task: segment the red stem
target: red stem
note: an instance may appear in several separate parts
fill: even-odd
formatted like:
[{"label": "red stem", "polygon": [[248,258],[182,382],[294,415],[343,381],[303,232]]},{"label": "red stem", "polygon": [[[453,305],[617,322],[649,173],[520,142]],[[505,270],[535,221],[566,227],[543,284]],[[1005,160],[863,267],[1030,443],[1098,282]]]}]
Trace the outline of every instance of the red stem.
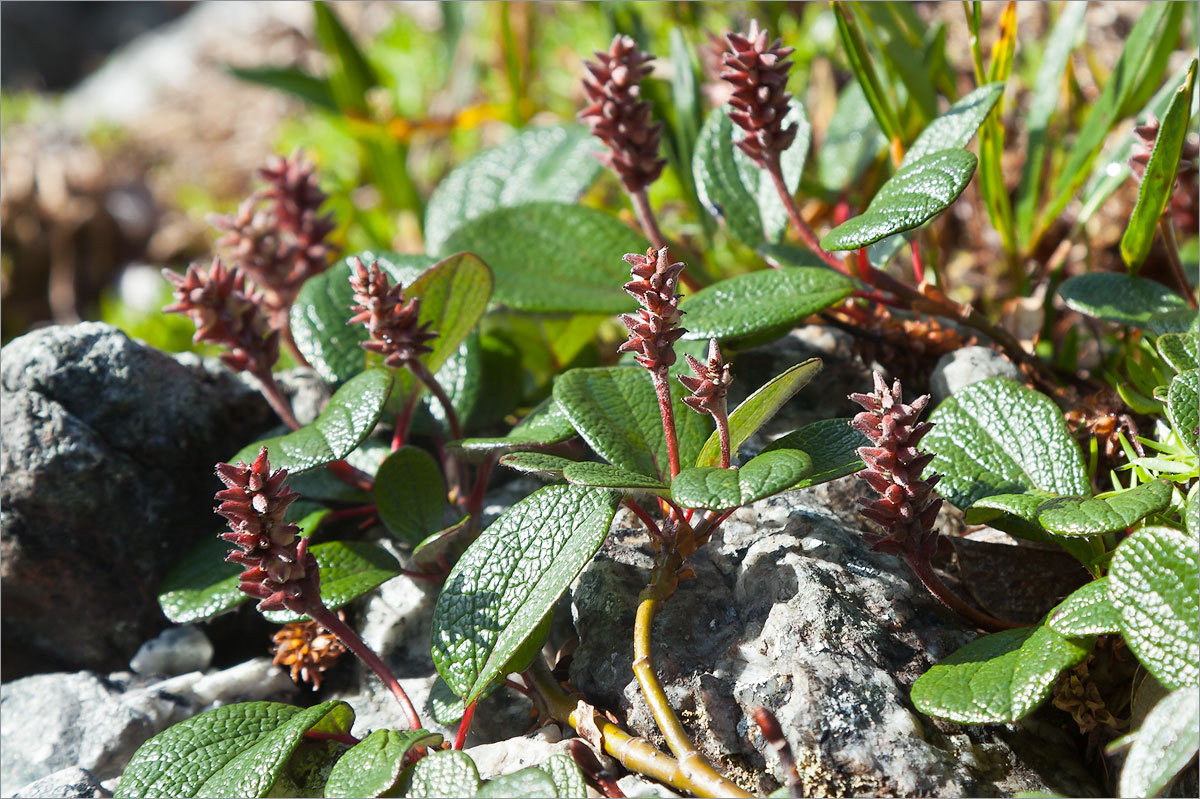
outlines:
[{"label": "red stem", "polygon": [[368,504],[362,506],[334,511],[332,511],[324,517],[324,522],[330,522],[353,518],[368,516],[377,513],[378,509],[375,504]]},{"label": "red stem", "polygon": [[640,506],[636,501],[629,498],[625,498],[622,504],[629,509],[645,524],[649,531],[657,537],[661,537],[661,531],[658,525],[645,509]]},{"label": "red stem", "polygon": [[667,446],[670,472],[672,479],[680,472],[680,466],[677,435],[666,367],[661,367],[651,372],[653,378],[663,424],[664,434]]},{"label": "red stem", "polygon": [[413,704],[388,667],[362,640],[353,629],[317,600],[306,608],[308,615],[319,624],[331,632],[349,649],[377,674],[399,703],[404,711],[411,731],[423,728],[420,719]]},{"label": "red stem", "polygon": [[936,574],[928,560],[917,556],[907,554],[903,556],[905,561],[933,596],[949,608],[979,628],[994,632],[1027,626],[995,618],[970,606],[946,586]]},{"label": "red stem", "polygon": [[402,411],[396,415],[396,424],[391,447],[393,453],[403,446],[407,437],[413,413],[415,409],[420,392],[415,390],[410,395]]},{"label": "red stem", "polygon": [[495,463],[495,456],[488,456],[479,466],[476,472],[474,486],[465,506],[468,514],[478,519],[482,508],[491,472]]},{"label": "red stem", "polygon": [[284,396],[269,367],[253,374],[260,384],[261,392],[272,408],[289,429],[296,430],[301,427],[289,403]]},{"label": "red stem", "polygon": [[352,487],[368,492],[373,491],[373,479],[364,472],[352,466],[343,459],[326,464],[326,468],[334,475]]},{"label": "red stem", "polygon": [[478,700],[470,703],[465,710],[459,725],[454,745],[454,749],[459,750],[463,749],[473,718]]},{"label": "red stem", "polygon": [[914,277],[918,285],[923,284],[925,281],[923,264],[921,259],[918,241],[918,237],[915,231],[911,242],[912,264]]},{"label": "red stem", "polygon": [[418,359],[414,358],[405,363],[408,368],[434,395],[438,400],[442,407],[450,430],[451,440],[460,440],[463,436],[458,416],[447,394],[429,371],[425,364]]},{"label": "red stem", "polygon": [[[634,209],[640,225],[654,248],[658,250],[668,246],[666,239],[658,225],[644,188],[630,194]],[[680,279],[690,291],[698,291],[701,287],[694,277],[685,270],[680,273]]]},{"label": "red stem", "polygon": [[711,414],[715,422],[719,438],[721,452],[722,468],[730,468],[731,462],[731,444],[728,420],[728,416],[723,407],[719,412],[714,412]]},{"label": "red stem", "polygon": [[767,161],[764,167],[770,176],[783,203],[793,227],[805,245],[835,270],[846,275],[846,268],[842,260],[832,253],[821,247],[815,233],[803,218],[793,196],[787,188],[777,154],[773,154]]}]

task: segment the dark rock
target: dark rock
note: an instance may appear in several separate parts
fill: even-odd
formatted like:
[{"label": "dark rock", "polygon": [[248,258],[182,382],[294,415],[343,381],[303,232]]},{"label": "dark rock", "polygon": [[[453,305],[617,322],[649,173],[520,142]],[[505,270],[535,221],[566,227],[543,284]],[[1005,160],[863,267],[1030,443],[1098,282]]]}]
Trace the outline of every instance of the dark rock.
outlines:
[{"label": "dark rock", "polygon": [[19,789],[13,797],[38,797],[44,799],[87,799],[113,796],[110,792],[103,787],[99,779],[88,770],[77,767],[69,767],[37,780]]},{"label": "dark rock", "polygon": [[108,671],[124,667],[140,644],[166,625],[154,597],[162,575],[199,536],[212,535],[221,527],[212,513],[212,493],[219,487],[211,468],[276,421],[263,400],[219,364],[190,356],[178,359],[136,343],[110,325],[87,323],[69,327],[51,327],[20,337],[4,347],[0,381],[3,393],[2,568],[4,679],[47,670],[86,668]]}]

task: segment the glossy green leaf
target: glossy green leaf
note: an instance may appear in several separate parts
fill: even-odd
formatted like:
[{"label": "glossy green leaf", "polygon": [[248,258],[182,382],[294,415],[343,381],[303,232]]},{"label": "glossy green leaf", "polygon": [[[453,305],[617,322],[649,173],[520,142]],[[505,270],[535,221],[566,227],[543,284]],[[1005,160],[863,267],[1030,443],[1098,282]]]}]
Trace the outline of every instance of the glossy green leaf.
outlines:
[{"label": "glossy green leaf", "polygon": [[1001,514],[1010,514],[1036,524],[1039,508],[1050,500],[1058,498],[1053,492],[1031,489],[1021,493],[1004,493],[985,496],[974,503],[965,511],[964,520],[968,524],[984,524],[989,523]]},{"label": "glossy green leaf", "polygon": [[807,453],[794,449],[781,449],[756,456],[739,468],[695,467],[681,470],[671,483],[671,495],[675,502],[684,507],[723,510],[742,506],[789,489],[810,473],[813,464]]},{"label": "glossy green leaf", "polygon": [[434,751],[417,762],[405,776],[403,795],[409,799],[435,799],[454,796],[475,796],[481,784],[477,768],[469,755],[459,750]]},{"label": "glossy green leaf", "polygon": [[612,216],[584,206],[547,202],[533,202],[513,207],[497,209],[464,223],[447,240],[439,252],[472,252],[491,267],[495,280],[494,300],[518,311],[617,313],[629,311],[635,303],[621,288],[629,279],[629,269],[621,258],[628,253],[645,253],[648,244],[641,236]]},{"label": "glossy green leaf", "polygon": [[1176,91],[1161,122],[1155,142],[1140,185],[1137,200],[1120,243],[1121,256],[1134,276],[1151,249],[1160,218],[1174,190],[1176,174],[1184,146],[1191,129],[1192,90],[1195,83],[1197,62],[1194,58],[1186,78]]},{"label": "glossy green leaf", "polygon": [[935,427],[923,438],[923,446],[936,455],[926,472],[944,475],[938,486],[939,493],[958,508],[967,508],[985,496],[1041,490],[1059,496],[1084,496],[1091,492],[1082,457],[1056,405],[1046,396],[1000,377],[974,383],[949,397],[929,416]]},{"label": "glossy green leaf", "polygon": [[857,454],[857,447],[871,446],[869,439],[850,425],[850,418],[835,418],[816,421],[773,441],[763,449],[763,454],[780,449],[795,449],[803,452],[810,457],[812,464],[811,473],[789,488],[794,490],[808,487],[833,480],[860,471],[865,465]]},{"label": "glossy green leaf", "polygon": [[305,709],[273,702],[255,702],[227,705],[202,713],[173,726],[150,739],[137,750],[122,775],[116,797],[252,797],[267,796],[277,781],[283,777],[288,761],[308,730],[335,733],[348,733],[355,715],[345,702],[330,701]]},{"label": "glossy green leaf", "polygon": [[[313,545],[309,550],[316,558],[320,571],[320,591],[323,602],[329,609],[336,609],[401,574],[401,567],[389,552],[376,544],[363,541],[330,541]],[[300,615],[287,610],[275,610],[262,613],[267,620],[280,624],[309,619],[308,615]]]},{"label": "glossy green leaf", "polygon": [[1086,315],[1109,321],[1140,327],[1148,327],[1161,316],[1176,313],[1191,313],[1184,299],[1160,283],[1124,274],[1110,273],[1090,273],[1070,278],[1059,287],[1059,294],[1068,307]]},{"label": "glossy green leaf", "polygon": [[839,302],[851,293],[854,287],[848,278],[828,268],[812,267],[785,267],[757,271],[723,280],[688,296],[679,306],[686,315],[687,339],[737,339],[796,324],[811,315]]},{"label": "glossy green leaf", "polygon": [[564,441],[576,435],[575,429],[559,404],[551,396],[532,409],[505,437],[471,438],[452,443],[449,447],[461,451],[468,456],[477,457],[490,454],[499,454],[547,446]]},{"label": "glossy green leaf", "polygon": [[539,452],[514,452],[502,456],[499,460],[500,464],[516,471],[549,480],[564,480],[563,473],[566,467],[577,462],[570,459]]},{"label": "glossy green leaf", "polygon": [[900,165],[901,169],[927,156],[939,151],[966,147],[1004,92],[1004,82],[984,84],[966,95],[950,106],[948,110],[929,123],[906,152]]},{"label": "glossy green leaf", "polygon": [[1176,689],[1159,701],[1146,717],[1141,727],[1134,734],[1134,740],[1125,759],[1120,776],[1118,794],[1122,797],[1155,797],[1195,758],[1200,740],[1200,706],[1196,685]]},{"label": "glossy green leaf", "polygon": [[[788,369],[765,384],[743,401],[729,416],[731,459],[736,459],[739,447],[752,435],[764,425],[821,370],[823,363],[819,358],[811,358]],[[695,459],[694,465],[698,467],[720,466],[721,460],[720,442],[718,434],[714,430]]]},{"label": "glossy green leaf", "polygon": [[429,535],[443,529],[446,503],[446,486],[439,464],[425,451],[413,446],[403,446],[390,455],[380,467],[375,479],[373,495],[380,519],[391,533],[402,540],[414,545],[419,543]]},{"label": "glossy green leaf", "polygon": [[[349,309],[354,302],[349,280],[352,270],[344,257],[329,269],[306,280],[290,312],[290,327],[298,349],[314,369],[328,382],[343,382],[366,368],[366,353],[359,344],[368,338],[365,326],[346,324],[352,315]],[[393,284],[398,283],[407,287],[435,263],[436,259],[423,255],[403,255],[387,252],[364,251],[356,254],[365,263],[376,263],[389,277]]]},{"label": "glossy green leaf", "polygon": [[433,613],[432,654],[439,673],[455,693],[469,701],[479,695],[539,624],[604,541],[620,498],[618,493],[567,485],[543,487],[509,509],[481,534],[458,561],[448,578]]},{"label": "glossy green leaf", "polygon": [[158,602],[165,616],[174,623],[183,624],[216,616],[241,604],[248,597],[238,590],[238,575],[244,570],[239,565],[225,561],[228,552],[235,546],[215,536],[204,539],[187,551],[165,576],[159,589]]},{"label": "glossy green leaf", "polygon": [[669,490],[668,486],[653,478],[639,474],[608,464],[592,462],[574,462],[564,467],[563,476],[568,482],[577,485],[611,489],[631,493],[665,493]]},{"label": "glossy green leaf", "polygon": [[1120,615],[1110,598],[1109,579],[1105,577],[1090,582],[1075,591],[1060,603],[1047,617],[1047,626],[1060,635],[1067,637],[1076,637],[1120,633]]},{"label": "glossy green leaf", "polygon": [[393,386],[393,376],[389,370],[369,369],[357,375],[338,389],[314,422],[291,433],[250,444],[230,459],[229,463],[252,463],[262,447],[267,446],[272,469],[286,469],[291,473],[303,472],[344,458],[364,441],[376,424]]},{"label": "glossy green leaf", "polygon": [[420,299],[419,323],[429,323],[432,330],[438,332],[438,337],[429,344],[433,351],[420,358],[432,374],[438,373],[444,363],[458,350],[485,312],[493,290],[493,276],[488,266],[473,254],[461,252],[444,259],[422,273],[407,287],[406,296]]},{"label": "glossy green leaf", "polygon": [[324,792],[324,797],[378,797],[390,794],[400,781],[406,754],[415,747],[435,747],[442,742],[442,735],[425,730],[403,731],[380,729],[372,732],[339,758],[329,773]]},{"label": "glossy green leaf", "polygon": [[[650,374],[640,367],[608,367],[570,370],[555,380],[553,396],[574,427],[593,450],[614,465],[635,473],[666,480],[671,476],[657,397]],[[681,465],[689,462],[688,458],[695,456],[711,428],[708,417],[696,413],[682,403],[681,397],[687,393],[678,382],[671,386]]]},{"label": "glossy green leaf", "polygon": [[324,110],[335,112],[339,110],[328,80],[316,77],[296,68],[285,67],[281,68],[275,67],[243,68],[228,65],[226,69],[234,76],[242,80],[286,92],[302,99]]},{"label": "glossy green leaf", "polygon": [[880,188],[863,214],[853,218],[833,229],[819,242],[827,250],[848,250],[863,247],[892,235],[918,227],[936,216],[952,204],[969,182],[976,166],[976,157],[967,150],[950,149],[934,152],[902,168]]},{"label": "glossy green leaf", "polygon": [[825,135],[824,143],[816,152],[818,181],[829,191],[841,191],[856,181],[877,158],[888,142],[873,114],[860,84],[853,80],[842,90]]},{"label": "glossy green leaf", "polygon": [[1056,494],[1031,488],[1023,493],[990,495],[982,498],[965,510],[964,519],[968,524],[985,524],[1021,539],[1058,545],[1085,565],[1090,566],[1095,557],[1103,553],[1103,544],[1099,539],[1082,537],[1073,538],[1056,535],[1045,529],[1038,521],[1038,512],[1046,503],[1059,500]]},{"label": "glossy green leaf", "polygon": [[[442,678],[438,675],[430,691],[429,702],[434,721],[444,726],[458,724],[464,714],[467,704],[462,698],[455,695]],[[504,683],[496,679],[481,695],[477,701],[482,701],[499,689]]]},{"label": "glossy green leaf", "polygon": [[485,783],[475,795],[480,799],[492,799],[518,797],[547,797],[551,799],[559,795],[553,779],[547,772],[535,767],[529,767],[513,773],[496,778]]},{"label": "glossy green leaf", "polygon": [[1200,592],[1200,551],[1195,540],[1181,532],[1167,527],[1152,527],[1139,530],[1120,544],[1112,561],[1109,573],[1111,598],[1121,617],[1121,630],[1130,649],[1162,685],[1172,690],[1196,685],[1200,677],[1200,604],[1197,597]]},{"label": "glossy green leaf", "polygon": [[964,724],[1016,722],[1031,712],[1048,697],[1060,673],[1082,661],[1091,649],[1092,639],[1071,639],[1060,635],[1048,627],[1040,625],[1004,631],[979,638],[946,657],[916,680],[911,689],[911,701],[920,712]]},{"label": "glossy green leaf", "polygon": [[1200,337],[1195,331],[1186,333],[1172,333],[1160,335],[1156,341],[1158,352],[1177,374],[1200,368],[1200,354],[1198,354],[1198,345]]},{"label": "glossy green leaf", "polygon": [[467,516],[444,529],[429,536],[415,547],[411,555],[412,567],[418,570],[444,573],[473,539],[472,518]]},{"label": "glossy green leaf", "polygon": [[1037,519],[1040,525],[1052,533],[1067,536],[1088,536],[1124,530],[1142,518],[1164,510],[1170,503],[1173,487],[1168,480],[1156,480],[1106,497],[1085,499],[1070,497],[1050,500],[1039,507]]},{"label": "glossy green leaf", "polygon": [[1198,437],[1200,437],[1200,416],[1198,416],[1198,405],[1200,401],[1200,370],[1192,369],[1173,378],[1169,386],[1167,397],[1167,415],[1176,432],[1193,453],[1198,453]]},{"label": "glossy green leaf", "polygon": [[534,201],[573,203],[590,187],[604,168],[594,156],[603,147],[584,126],[576,125],[529,128],[495,147],[482,151],[451,171],[437,186],[427,204],[425,218],[426,249],[430,252],[441,252],[445,242],[462,224],[498,208],[511,207]]},{"label": "glossy green leaf", "polygon": [[1194,538],[1200,537],[1200,493],[1197,493],[1195,485],[1187,498],[1184,510],[1184,520],[1185,528],[1190,536]]}]

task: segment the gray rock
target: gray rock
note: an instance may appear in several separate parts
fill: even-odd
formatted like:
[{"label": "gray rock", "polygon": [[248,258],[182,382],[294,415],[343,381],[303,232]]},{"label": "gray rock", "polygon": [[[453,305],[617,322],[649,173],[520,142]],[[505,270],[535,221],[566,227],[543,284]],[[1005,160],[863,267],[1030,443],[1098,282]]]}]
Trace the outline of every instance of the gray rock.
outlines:
[{"label": "gray rock", "polygon": [[215,361],[173,357],[136,343],[112,326],[95,323],[38,330],[5,345],[0,370],[3,480],[0,484],[3,619],[4,675],[6,679],[41,671],[86,668],[102,671],[124,668],[139,645],[166,625],[154,596],[163,574],[190,545],[220,528],[212,512],[212,495],[220,486],[211,472],[214,463],[229,456],[275,421],[265,402]]},{"label": "gray rock", "polygon": [[194,625],[167,628],[156,637],[142,644],[130,662],[130,668],[136,673],[142,675],[177,675],[207,669],[213,658],[213,646],[202,630]]},{"label": "gray rock", "polygon": [[[969,640],[973,633],[929,597],[900,560],[871,551],[861,537],[861,525],[830,514],[826,507],[852,506],[859,489],[850,478],[828,485],[823,492],[801,491],[770,498],[736,512],[712,541],[689,561],[697,577],[684,581],[656,618],[653,635],[655,664],[669,699],[700,749],[748,790],[767,791],[784,778],[750,718],[757,706],[774,710],[794,750],[806,795],[993,795],[1038,790],[1076,796],[1100,794],[1079,761],[1072,741],[1052,726],[1033,720],[1013,726],[964,727],[937,722],[916,712],[907,697],[912,682],[931,665]],[[641,529],[617,529],[571,589],[575,620],[581,641],[570,668],[571,682],[598,705],[621,713],[633,733],[662,742],[631,672],[633,615],[651,563],[649,543]]]},{"label": "gray rock", "polygon": [[958,349],[945,355],[937,362],[930,380],[931,393],[935,405],[965,387],[979,381],[995,377],[1003,377],[1018,381],[1025,379],[1018,367],[998,352],[989,347],[981,346],[971,346]]},{"label": "gray rock", "polygon": [[111,797],[112,793],[105,788],[97,777],[88,770],[76,767],[68,767],[26,785],[15,792],[13,797],[39,797],[45,799],[77,799],[105,797]]}]

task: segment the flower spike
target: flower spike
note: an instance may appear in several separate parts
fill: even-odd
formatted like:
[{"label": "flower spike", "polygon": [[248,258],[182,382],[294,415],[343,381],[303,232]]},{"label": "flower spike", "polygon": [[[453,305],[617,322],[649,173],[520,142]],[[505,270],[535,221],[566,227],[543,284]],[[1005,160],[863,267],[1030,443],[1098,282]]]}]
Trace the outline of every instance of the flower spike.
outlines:
[{"label": "flower spike", "polygon": [[788,112],[790,96],[785,89],[792,62],[787,59],[794,49],[781,46],[781,40],[770,41],[766,29],[760,30],[756,21],[752,21],[747,34],[731,33],[725,36],[730,49],[723,55],[724,68],[720,76],[734,87],[729,103],[732,108],[728,113],[731,120],[746,131],[746,137],[737,144],[758,166],[765,168],[794,142],[797,130],[795,123],[783,128],[783,121]]},{"label": "flower spike", "polygon": [[682,262],[670,263],[668,248],[664,247],[656,251],[652,248],[648,249],[646,255],[628,254],[623,258],[631,267],[631,276],[635,279],[625,284],[624,290],[636,299],[642,307],[636,315],[626,314],[621,317],[630,332],[629,339],[618,348],[620,352],[634,352],[637,362],[652,372],[665,369],[675,363],[674,343],[687,331],[680,326],[681,314],[677,306],[681,297],[676,291],[679,276],[686,265]]},{"label": "flower spike", "polygon": [[395,368],[412,364],[420,356],[433,350],[427,343],[437,337],[438,333],[429,330],[430,322],[419,323],[420,299],[415,297],[406,299],[402,284],[391,285],[388,277],[374,261],[368,267],[356,256],[347,259],[352,271],[350,282],[355,302],[351,309],[354,314],[347,324],[364,324],[370,337],[360,345],[365,349],[385,356],[384,364]]}]

